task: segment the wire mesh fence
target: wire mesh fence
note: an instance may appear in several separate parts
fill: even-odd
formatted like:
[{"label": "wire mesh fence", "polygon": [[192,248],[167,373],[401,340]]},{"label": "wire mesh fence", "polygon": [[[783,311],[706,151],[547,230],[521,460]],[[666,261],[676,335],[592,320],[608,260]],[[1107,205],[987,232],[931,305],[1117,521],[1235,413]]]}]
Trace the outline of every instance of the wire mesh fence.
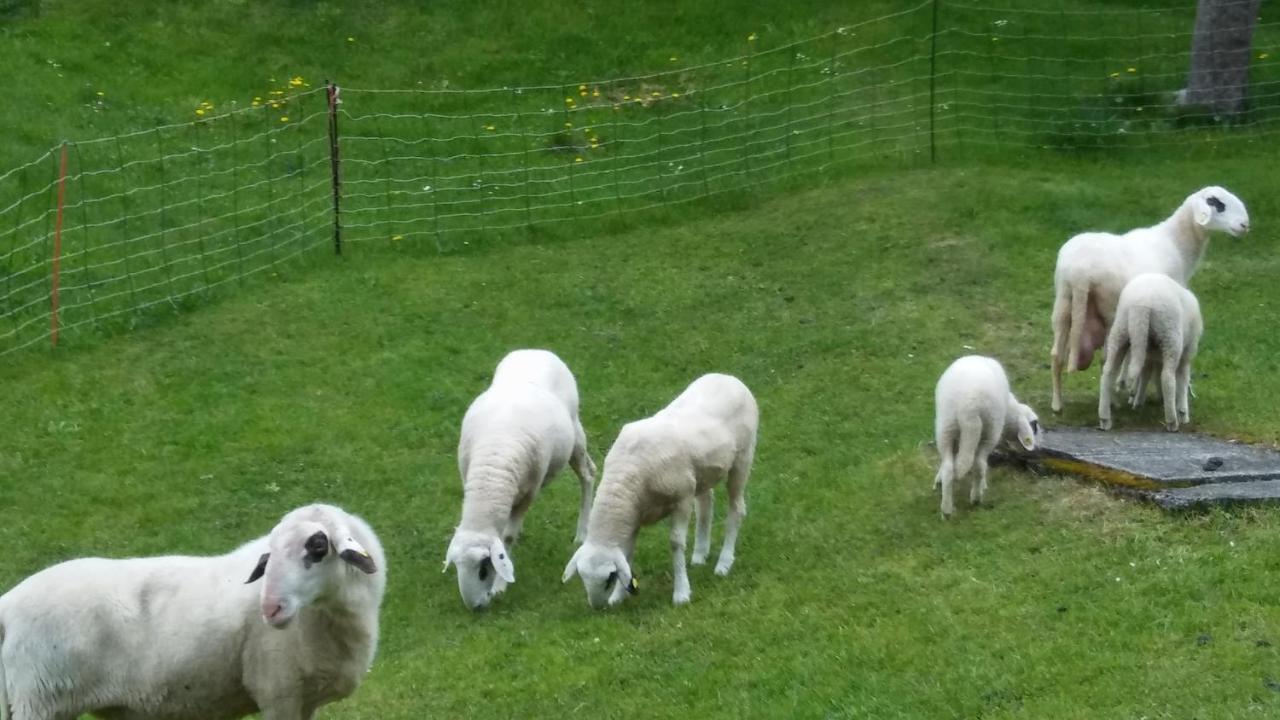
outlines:
[{"label": "wire mesh fence", "polygon": [[428,242],[441,250],[546,224],[586,222],[841,168],[911,165],[1033,152],[1134,152],[1184,156],[1264,143],[1280,115],[1280,73],[1268,50],[1280,36],[1279,23],[1258,19],[1249,64],[1248,109],[1230,117],[1178,102],[1191,56],[1194,7],[1081,10],[1060,0],[1058,8],[925,0],[901,11],[788,44],[769,45],[752,34],[739,56],[625,79],[481,90],[343,88],[333,103],[325,89],[285,91],[247,108],[110,138],[65,143],[25,165],[0,173],[0,356],[31,345],[135,324],[150,313],[183,308],[206,295],[309,253],[331,252],[336,222],[346,243]]}]

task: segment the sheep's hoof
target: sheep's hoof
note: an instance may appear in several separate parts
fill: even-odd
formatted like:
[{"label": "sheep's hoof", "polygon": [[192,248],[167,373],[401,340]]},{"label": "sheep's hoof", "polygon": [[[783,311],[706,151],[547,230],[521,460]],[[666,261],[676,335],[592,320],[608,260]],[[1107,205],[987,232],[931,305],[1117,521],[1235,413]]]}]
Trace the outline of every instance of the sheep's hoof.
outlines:
[{"label": "sheep's hoof", "polygon": [[1099,423],[1099,429],[1105,431],[1110,431],[1113,427],[1113,420],[1110,418],[1100,418]]},{"label": "sheep's hoof", "polygon": [[695,552],[691,558],[691,564],[695,566],[700,566],[705,564],[707,559],[707,553],[699,553]]},{"label": "sheep's hoof", "polygon": [[691,594],[688,592],[680,593],[678,592],[673,594],[673,605],[680,606],[688,604],[691,598]]},{"label": "sheep's hoof", "polygon": [[714,572],[717,576],[727,576],[731,569],[733,563],[732,559],[728,561],[722,560],[716,564]]},{"label": "sheep's hoof", "polygon": [[1179,428],[1179,425],[1177,421],[1170,422],[1166,422],[1165,428],[1167,432],[1178,432]]}]

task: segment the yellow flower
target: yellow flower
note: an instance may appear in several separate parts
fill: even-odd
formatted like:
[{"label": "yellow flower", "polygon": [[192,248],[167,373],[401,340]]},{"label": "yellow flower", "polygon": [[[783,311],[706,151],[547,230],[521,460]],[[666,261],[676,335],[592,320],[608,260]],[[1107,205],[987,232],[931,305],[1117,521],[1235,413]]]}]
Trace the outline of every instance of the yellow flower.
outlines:
[{"label": "yellow flower", "polygon": [[572,122],[565,121],[564,126],[567,128],[572,128],[573,126]]},{"label": "yellow flower", "polygon": [[1136,73],[1137,71],[1135,67],[1128,67],[1126,71],[1129,73]]},{"label": "yellow flower", "polygon": [[581,90],[579,93],[580,96],[585,97],[589,94],[586,90]]},{"label": "yellow flower", "polygon": [[631,96],[629,95],[624,95],[624,100],[631,100]]},{"label": "yellow flower", "polygon": [[747,36],[747,41],[749,42],[753,42],[758,39],[757,38],[757,33],[753,32]]},{"label": "yellow flower", "polygon": [[586,85],[584,84],[579,86],[579,90],[581,91],[586,90]]},{"label": "yellow flower", "polygon": [[576,157],[575,157],[574,163],[579,163],[583,162],[583,158],[580,156]]},{"label": "yellow flower", "polygon": [[656,91],[652,92],[651,93],[651,97],[660,97],[660,93]]},{"label": "yellow flower", "polygon": [[97,91],[97,93],[96,93],[98,97],[103,97],[105,96],[105,92],[101,91]]},{"label": "yellow flower", "polygon": [[254,102],[259,102],[261,101],[261,97],[259,96],[255,96],[253,99]]},{"label": "yellow flower", "polygon": [[347,42],[351,43],[355,42],[355,41],[354,37],[348,36],[347,38]]},{"label": "yellow flower", "polygon": [[395,235],[390,238],[394,241],[397,241],[402,240],[403,236],[401,235]]},{"label": "yellow flower", "polygon": [[1113,79],[1114,79],[1119,77],[1121,73],[1117,72],[1113,72],[1108,76]]},{"label": "yellow flower", "polygon": [[1269,57],[1269,53],[1265,52],[1261,53],[1257,56],[1259,60],[1264,60],[1268,58]]},{"label": "yellow flower", "polygon": [[672,98],[676,98],[680,97],[680,93],[676,92],[673,92],[671,95]]},{"label": "yellow flower", "polygon": [[596,97],[596,98],[600,97],[600,93],[598,89],[598,88],[592,90],[592,97]]},{"label": "yellow flower", "polygon": [[494,131],[496,127],[492,124],[487,124],[484,129],[488,131]]},{"label": "yellow flower", "polygon": [[256,99],[252,101],[252,105],[253,107],[257,107],[261,105],[261,102],[257,99]]},{"label": "yellow flower", "polygon": [[676,62],[678,59],[678,57],[673,55],[669,59],[670,62]]},{"label": "yellow flower", "polygon": [[269,82],[274,83],[276,82],[276,78],[273,77],[268,79]]},{"label": "yellow flower", "polygon": [[304,81],[301,76],[295,76],[289,81],[289,85],[293,87],[297,87],[302,85]]},{"label": "yellow flower", "polygon": [[275,102],[271,102],[269,106],[273,109],[278,109],[280,106],[280,104]]},{"label": "yellow flower", "polygon": [[289,119],[288,116],[282,116],[280,119],[281,122],[288,122]]},{"label": "yellow flower", "polygon": [[205,110],[202,108],[198,108],[195,110],[195,114],[199,116],[203,116],[205,114]]}]

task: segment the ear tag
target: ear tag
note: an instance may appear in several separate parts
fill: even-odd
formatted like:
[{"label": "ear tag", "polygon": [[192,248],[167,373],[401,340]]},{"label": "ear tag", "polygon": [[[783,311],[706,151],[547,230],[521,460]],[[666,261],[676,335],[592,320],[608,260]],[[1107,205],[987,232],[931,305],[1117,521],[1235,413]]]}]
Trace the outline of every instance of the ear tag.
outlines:
[{"label": "ear tag", "polygon": [[627,589],[628,593],[633,594],[638,594],[638,582],[634,576],[630,580]]}]

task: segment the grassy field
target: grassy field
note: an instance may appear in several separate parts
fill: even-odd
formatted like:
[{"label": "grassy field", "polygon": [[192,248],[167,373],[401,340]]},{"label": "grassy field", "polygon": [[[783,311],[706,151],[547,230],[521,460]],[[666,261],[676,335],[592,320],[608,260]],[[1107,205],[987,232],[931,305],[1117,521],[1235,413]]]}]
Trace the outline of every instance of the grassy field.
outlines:
[{"label": "grassy field", "polygon": [[[1073,376],[1064,418],[1049,420],[1047,356],[1051,266],[1056,245],[1074,229],[1132,225],[1163,214],[1187,189],[1209,179],[1199,165],[1173,166],[1150,178],[1105,166],[1061,165],[1051,169],[943,170],[885,174],[762,202],[740,212],[621,234],[436,257],[432,252],[367,252],[324,263],[176,322],[54,357],[29,357],[0,369],[7,399],[0,411],[0,504],[1,586],[54,561],[81,554],[216,553],[267,529],[288,507],[323,498],[369,517],[389,548],[390,582],[380,659],[356,699],[330,709],[328,717],[754,716],[833,717],[1254,717],[1273,713],[1280,670],[1274,546],[1280,539],[1272,510],[1171,517],[1067,480],[996,472],[990,507],[939,521],[930,452],[933,380],[951,359],[972,349],[1004,358],[1017,390],[1051,422],[1091,423],[1094,375]],[[756,391],[762,410],[761,438],[737,564],[727,580],[696,569],[692,606],[673,610],[664,528],[647,530],[636,553],[644,590],[616,612],[591,612],[579,586],[558,583],[571,548],[576,488],[563,478],[533,507],[516,557],[520,581],[485,615],[466,612],[439,565],[461,501],[453,456],[461,414],[504,351],[521,346],[554,347],[579,375],[585,425],[599,459],[623,422],[655,411],[702,371],[735,372]],[[1265,161],[1220,162],[1211,175],[1249,199],[1259,229],[1244,240],[1216,240],[1196,282],[1209,326],[1197,368],[1197,430],[1280,440],[1280,406],[1266,378],[1276,373],[1277,342],[1269,322],[1277,262],[1265,218],[1277,212]],[[1155,407],[1119,424],[1154,426]]]},{"label": "grassy field", "polygon": [[[1194,283],[1208,326],[1196,368],[1195,430],[1275,444],[1280,441],[1275,315],[1274,148],[1235,154],[1206,143],[1193,160],[1129,163],[993,147],[931,169],[909,162],[746,189],[637,216],[540,229],[496,242],[461,242],[442,257],[430,241],[356,244],[342,259],[315,252],[215,301],[132,318],[133,331],[0,361],[0,546],[0,590],[48,564],[81,555],[217,554],[267,530],[292,506],[330,500],[370,520],[388,550],[390,579],[379,659],[356,697],[321,712],[327,718],[512,717],[1271,718],[1280,702],[1280,643],[1274,509],[1169,516],[1068,479],[995,471],[988,506],[941,522],[932,488],[932,386],[954,357],[976,351],[1001,357],[1019,394],[1049,425],[1094,423],[1097,368],[1069,378],[1064,415],[1048,413],[1051,280],[1055,250],[1072,232],[1152,223],[1198,186],[1222,183],[1248,202],[1255,230],[1243,239],[1216,238]],[[93,0],[75,3],[1,1],[0,58],[15,80],[0,168],[48,147],[49,135],[85,137],[185,119],[201,103],[246,102],[273,77],[337,78],[368,87],[558,83],[719,59],[740,52],[747,35],[798,39],[898,7],[885,1],[848,7],[816,2],[622,4],[615,7],[504,3],[166,3],[151,9]],[[518,347],[554,348],[578,375],[584,424],[598,462],[623,423],[658,410],[701,372],[733,372],[753,388],[761,407],[761,436],[735,568],[727,579],[693,568],[693,604],[673,609],[665,524],[642,533],[635,561],[642,593],[612,612],[590,612],[580,585],[558,582],[572,549],[577,487],[561,477],[532,509],[515,556],[519,581],[484,614],[463,609],[453,577],[438,572],[462,500],[454,455],[461,416],[504,353]],[[1119,428],[1158,426],[1155,405],[1116,416]],[[1114,5],[1072,1],[1075,10]]]}]

